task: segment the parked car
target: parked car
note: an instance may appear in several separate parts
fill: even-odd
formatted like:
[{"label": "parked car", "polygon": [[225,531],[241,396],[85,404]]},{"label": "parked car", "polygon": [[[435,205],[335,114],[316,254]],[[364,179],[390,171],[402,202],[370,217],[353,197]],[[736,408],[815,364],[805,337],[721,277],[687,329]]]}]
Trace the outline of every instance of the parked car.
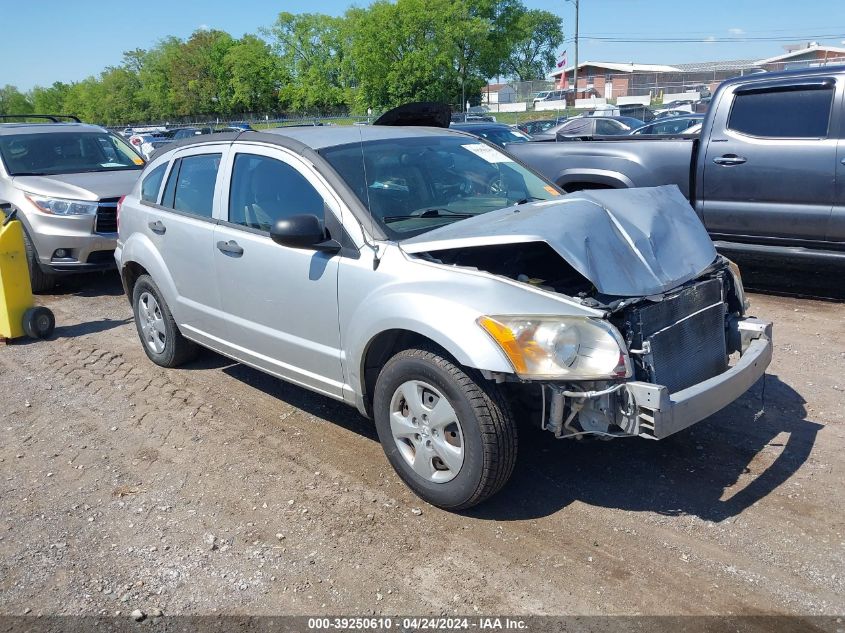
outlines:
[{"label": "parked car", "polygon": [[563,118],[561,119],[544,119],[529,121],[527,121],[517,124],[516,128],[524,133],[530,135],[541,133],[562,122],[567,119]]},{"label": "parked car", "polygon": [[147,161],[157,148],[169,144],[172,140],[161,137],[159,133],[149,132],[147,133],[134,133],[128,139],[131,144]]},{"label": "parked car", "polygon": [[577,116],[568,119],[562,123],[532,136],[534,141],[546,141],[588,138],[595,136],[607,136],[626,135],[635,129],[643,125],[642,121],[628,117],[594,116]]},{"label": "parked car", "polygon": [[680,116],[657,119],[630,132],[633,135],[671,135],[688,134],[690,128],[699,124],[703,121],[704,115],[687,115],[685,116]]},{"label": "parked car", "polygon": [[533,103],[544,101],[561,101],[566,100],[567,96],[572,93],[572,89],[557,89],[559,90],[545,91],[540,93],[533,99]]},{"label": "parked car", "polygon": [[6,210],[15,209],[24,229],[27,260],[33,291],[40,292],[52,288],[58,275],[114,268],[117,201],[132,188],[145,161],[120,137],[100,127],[78,123],[2,123],[0,127],[0,205]]},{"label": "parked car", "polygon": [[528,142],[532,140],[530,136],[517,129],[514,129],[507,125],[499,123],[452,123],[450,126],[451,129],[463,131],[479,138],[482,138],[498,146],[503,147],[507,144]]},{"label": "parked car", "polygon": [[[180,366],[204,346],[270,374],[352,405],[373,419],[386,456],[401,478],[422,498],[443,508],[460,509],[475,505],[499,490],[510,477],[516,455],[518,417],[563,438],[587,435],[663,438],[696,422],[733,401],[762,375],[771,357],[770,324],[747,317],[739,270],[717,254],[703,227],[675,187],[567,195],[494,145],[456,130],[392,126],[384,116],[372,126],[307,127],[200,137],[175,144],[155,157],[121,207],[117,260],[143,349],[151,361],[166,368]],[[726,361],[732,352],[743,354],[732,367]]]},{"label": "parked car", "polygon": [[637,119],[647,123],[655,119],[654,111],[650,107],[639,104],[626,104],[618,106],[620,116],[624,116]]},{"label": "parked car", "polygon": [[576,144],[527,144],[510,150],[565,190],[602,187],[622,188],[676,184],[692,204],[719,248],[729,252],[764,253],[784,256],[845,261],[845,105],[845,67],[823,67],[749,75],[724,82],[715,94],[698,139],[648,139],[635,136]]},{"label": "parked car", "polygon": [[693,113],[692,105],[687,107],[674,107],[659,109],[654,111],[654,119],[659,119],[680,116],[686,116]]},{"label": "parked car", "polygon": [[454,123],[462,123],[481,122],[496,123],[497,120],[495,116],[488,114],[466,113],[453,113],[450,120]]}]

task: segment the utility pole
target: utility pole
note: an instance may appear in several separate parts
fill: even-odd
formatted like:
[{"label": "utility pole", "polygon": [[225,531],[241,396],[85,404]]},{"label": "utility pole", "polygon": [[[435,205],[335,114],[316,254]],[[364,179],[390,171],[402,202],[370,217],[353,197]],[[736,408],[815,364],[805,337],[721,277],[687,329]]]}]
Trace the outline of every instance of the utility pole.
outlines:
[{"label": "utility pole", "polygon": [[575,8],[575,33],[574,37],[575,51],[574,62],[573,79],[574,97],[577,98],[578,94],[578,75],[579,53],[579,4],[580,0],[567,0],[565,1],[574,4]]}]

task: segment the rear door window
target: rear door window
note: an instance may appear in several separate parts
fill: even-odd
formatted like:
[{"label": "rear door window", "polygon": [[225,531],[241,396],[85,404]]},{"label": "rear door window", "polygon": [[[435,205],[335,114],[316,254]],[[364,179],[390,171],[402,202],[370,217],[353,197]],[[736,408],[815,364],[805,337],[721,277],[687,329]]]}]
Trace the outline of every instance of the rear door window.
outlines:
[{"label": "rear door window", "polygon": [[833,86],[820,88],[778,89],[736,94],[729,118],[728,128],[747,135],[770,138],[824,138],[828,136],[828,129],[834,94]]},{"label": "rear door window", "polygon": [[171,170],[162,200],[162,204],[175,210],[205,218],[211,218],[213,211],[213,202],[216,179],[222,154],[217,153],[185,156],[175,161]]}]

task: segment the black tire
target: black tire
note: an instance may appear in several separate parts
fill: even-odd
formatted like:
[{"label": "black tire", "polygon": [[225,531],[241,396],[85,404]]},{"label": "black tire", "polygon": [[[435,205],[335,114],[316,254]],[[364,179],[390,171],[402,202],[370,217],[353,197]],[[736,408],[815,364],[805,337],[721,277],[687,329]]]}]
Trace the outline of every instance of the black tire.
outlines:
[{"label": "black tire", "polygon": [[[388,460],[406,484],[419,496],[430,504],[449,510],[461,510],[477,505],[500,490],[510,477],[515,463],[517,451],[517,429],[509,406],[498,387],[485,379],[475,370],[459,366],[440,352],[432,349],[409,349],[398,353],[387,362],[380,372],[374,390],[373,411],[378,435]],[[456,476],[448,482],[438,483],[426,479],[417,474],[401,454],[391,431],[390,418],[391,401],[395,392],[403,383],[414,380],[428,383],[443,394],[456,413],[463,435],[463,462]]]},{"label": "black tire", "polygon": [[53,312],[47,308],[42,306],[28,308],[23,315],[22,326],[28,337],[35,339],[44,339],[48,338],[53,334],[55,327],[55,318]]},{"label": "black tire", "polygon": [[[181,333],[160,291],[150,276],[145,274],[138,278],[133,289],[132,302],[134,317],[136,328],[144,350],[150,360],[161,367],[174,368],[192,360],[197,356],[199,349],[197,344],[185,338]],[[157,353],[146,341],[140,314],[140,299],[146,293],[152,295],[156,302],[160,313],[164,329],[164,339],[163,349]]]},{"label": "black tire", "polygon": [[24,238],[25,249],[30,278],[31,288],[34,293],[46,292],[54,288],[56,281],[56,277],[46,273],[42,270],[38,262],[38,258],[34,246],[25,231]]}]

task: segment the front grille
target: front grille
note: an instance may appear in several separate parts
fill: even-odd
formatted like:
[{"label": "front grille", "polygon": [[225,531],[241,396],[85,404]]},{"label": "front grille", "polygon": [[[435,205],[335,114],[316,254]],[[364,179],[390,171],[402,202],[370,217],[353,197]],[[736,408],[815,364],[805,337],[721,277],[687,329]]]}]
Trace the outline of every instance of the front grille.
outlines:
[{"label": "front grille", "polygon": [[117,224],[117,205],[120,198],[106,198],[99,200],[94,229],[95,233],[116,233],[118,229]]},{"label": "front grille", "polygon": [[667,386],[671,394],[724,372],[727,368],[725,325],[726,306],[722,296],[722,282],[718,278],[704,281],[688,287],[677,294],[656,303],[632,307],[625,315],[621,326],[632,349],[643,349],[648,351],[635,357],[636,379]]}]

